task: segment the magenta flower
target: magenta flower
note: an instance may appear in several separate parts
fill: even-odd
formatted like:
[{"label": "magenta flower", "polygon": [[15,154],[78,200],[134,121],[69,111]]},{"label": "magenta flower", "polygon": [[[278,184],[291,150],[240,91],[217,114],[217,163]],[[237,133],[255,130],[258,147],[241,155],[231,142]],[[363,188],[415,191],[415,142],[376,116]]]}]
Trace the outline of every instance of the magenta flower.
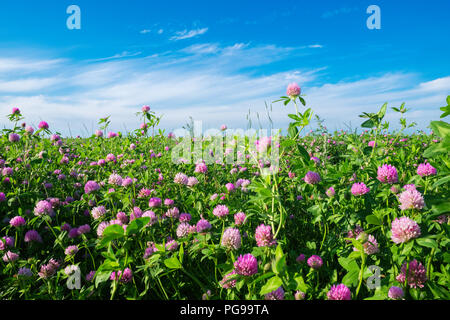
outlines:
[{"label": "magenta flower", "polygon": [[[363,243],[364,252],[368,255],[377,253],[379,250],[378,244],[376,240],[372,235],[368,235],[367,240],[367,241]],[[362,235],[361,233],[357,238],[359,241]],[[353,249],[354,251],[358,251],[358,249],[354,247]],[[364,235],[366,234],[364,233],[363,233]]]},{"label": "magenta flower", "polygon": [[[256,150],[261,153],[266,152],[271,144],[272,142],[272,138],[270,137],[265,136],[263,137],[262,137],[254,143],[256,143]],[[261,165],[263,165],[262,163]]]},{"label": "magenta flower", "polygon": [[404,292],[402,288],[395,286],[391,286],[388,292],[388,297],[391,299],[398,300],[403,298],[404,296]]},{"label": "magenta flower", "polygon": [[180,213],[179,221],[182,222],[189,222],[191,219],[192,218],[190,214],[188,213],[182,213],[181,215]]},{"label": "magenta flower", "polygon": [[0,192],[0,202],[2,202],[6,200],[6,197],[4,193],[2,192]]},{"label": "magenta flower", "polygon": [[173,251],[177,250],[179,245],[177,241],[173,240],[169,240],[166,244],[166,246],[165,246],[168,251]]},{"label": "magenta flower", "polygon": [[69,238],[74,239],[72,238],[77,238],[80,234],[78,230],[78,228],[74,228],[70,229],[68,236]]},{"label": "magenta flower", "polygon": [[300,95],[301,91],[301,89],[297,83],[290,83],[287,88],[286,93],[288,97],[294,98]]},{"label": "magenta flower", "polygon": [[330,196],[330,198],[335,196],[335,189],[332,187],[331,187],[327,189],[326,194],[329,198]]},{"label": "magenta flower", "polygon": [[143,105],[141,110],[143,111],[141,112],[148,113],[146,112],[150,111],[150,106],[146,105]]},{"label": "magenta flower", "polygon": [[95,273],[95,271],[90,271],[86,276],[86,278],[85,276],[86,281],[90,282],[94,279]]},{"label": "magenta flower", "polygon": [[250,276],[256,274],[258,271],[258,262],[256,258],[251,254],[247,254],[243,255],[240,255],[234,264],[234,267],[237,274],[245,276]]},{"label": "magenta flower", "polygon": [[20,140],[20,136],[18,134],[14,133],[10,133],[8,138],[10,142],[16,142]]},{"label": "magenta flower", "polygon": [[175,219],[179,218],[179,209],[176,207],[172,207],[174,208],[169,208],[166,213],[166,217],[172,218]]},{"label": "magenta flower", "polygon": [[42,239],[38,232],[35,230],[31,230],[27,231],[24,237],[24,241],[27,242],[41,242],[42,244]]},{"label": "magenta flower", "polygon": [[308,184],[312,185],[316,184],[321,181],[321,178],[319,174],[315,172],[310,171],[308,172],[307,172],[304,178],[304,181]]},{"label": "magenta flower", "polygon": [[34,213],[36,216],[51,215],[54,213],[52,206],[50,202],[45,200],[42,200],[37,203],[34,209]]},{"label": "magenta flower", "polygon": [[241,246],[241,238],[240,231],[236,228],[228,228],[223,233],[221,245],[226,248],[232,250],[236,250],[240,248]]},{"label": "magenta flower", "polygon": [[378,167],[377,174],[377,178],[380,182],[385,183],[392,184],[398,182],[398,175],[397,171],[395,167],[388,164],[385,164],[380,167]]},{"label": "magenta flower", "polygon": [[122,184],[123,187],[127,187],[133,184],[133,179],[129,178],[131,177],[126,177],[128,178],[123,179]]},{"label": "magenta flower", "polygon": [[154,197],[149,199],[149,207],[151,208],[156,207],[160,207],[162,203],[162,200],[161,199],[157,197]]},{"label": "magenta flower", "polygon": [[273,239],[273,235],[272,233],[271,226],[267,226],[263,224],[260,224],[256,229],[255,233],[255,237],[257,244],[258,247],[269,246],[275,245],[277,241]]},{"label": "magenta flower", "polygon": [[121,176],[117,174],[114,173],[109,176],[108,183],[113,185],[120,186],[122,185],[123,180]]},{"label": "magenta flower", "polygon": [[265,300],[284,300],[285,293],[282,287],[279,287],[279,288],[265,295]]},{"label": "magenta flower", "polygon": [[148,247],[145,250],[144,256],[143,257],[144,259],[148,259],[156,250],[157,252],[157,250],[153,242],[149,242],[147,243]]},{"label": "magenta flower", "polygon": [[74,245],[72,245],[68,247],[65,250],[65,254],[68,256],[73,256],[77,253],[79,249],[78,250],[78,246]]},{"label": "magenta flower", "polygon": [[334,285],[332,286],[327,294],[328,300],[351,300],[351,292],[349,288],[343,284],[339,284],[338,286]]},{"label": "magenta flower", "polygon": [[16,261],[19,257],[19,255],[13,252],[9,251],[7,251],[2,258],[5,263],[13,262]]},{"label": "magenta flower", "polygon": [[192,187],[199,183],[198,179],[195,177],[189,177],[188,180],[187,185],[188,187]]},{"label": "magenta flower", "polygon": [[5,176],[11,176],[13,173],[13,169],[9,167],[4,167],[2,171],[2,175]]},{"label": "magenta flower", "polygon": [[304,254],[300,254],[296,259],[297,262],[299,263],[303,263],[305,260],[305,256]]},{"label": "magenta flower", "polygon": [[91,180],[85,183],[84,190],[86,194],[88,194],[92,192],[96,191],[100,189],[100,187],[96,181],[93,181]]},{"label": "magenta flower", "polygon": [[[418,288],[416,287],[423,288],[426,281],[427,281],[426,270],[424,266],[415,259],[409,263],[409,267],[407,263],[408,262],[404,262],[401,268],[401,273],[395,279],[401,283],[405,283],[407,280],[407,284],[412,288]],[[408,269],[408,275],[406,280],[406,270]]]},{"label": "magenta flower", "polygon": [[235,190],[235,187],[233,183],[227,183],[225,186],[228,192],[231,192]]},{"label": "magenta flower", "polygon": [[416,209],[420,210],[420,209],[424,208],[425,204],[424,199],[421,193],[415,189],[411,188],[408,188],[400,194],[398,198],[400,203],[399,207],[401,210]]},{"label": "magenta flower", "polygon": [[126,213],[124,212],[118,212],[116,215],[116,219],[121,221],[122,224],[124,224],[128,223],[128,217]]},{"label": "magenta flower", "polygon": [[415,185],[416,184],[406,184],[408,185],[404,185],[403,188],[403,189],[408,190],[415,190],[417,189]]},{"label": "magenta flower", "polygon": [[239,225],[243,225],[244,224],[246,220],[246,216],[244,212],[239,212],[234,215],[235,224],[239,226]]},{"label": "magenta flower", "polygon": [[10,223],[10,225],[17,228],[18,227],[22,226],[26,224],[26,222],[24,218],[20,216],[16,216],[12,218],[9,223]]},{"label": "magenta flower", "polygon": [[57,261],[51,258],[47,265],[42,265],[40,271],[38,274],[40,277],[45,279],[50,277],[54,275],[56,272],[56,270],[60,267],[60,263]]},{"label": "magenta flower", "polygon": [[138,198],[144,198],[150,196],[153,191],[154,190],[146,189],[148,188],[143,188],[139,191]]},{"label": "magenta flower", "polygon": [[225,205],[217,205],[213,210],[213,215],[214,215],[219,218],[221,218],[229,214],[229,210],[227,206]]},{"label": "magenta flower", "polygon": [[87,224],[83,225],[82,225],[77,228],[79,230],[77,230],[79,234],[85,234],[90,232],[91,230],[90,226]]},{"label": "magenta flower", "polygon": [[25,130],[27,134],[31,134],[30,135],[34,133],[34,128],[30,126],[26,126]]},{"label": "magenta flower", "polygon": [[103,233],[103,231],[111,224],[108,222],[104,221],[100,223],[97,228],[97,235],[98,237],[102,237]]},{"label": "magenta flower", "polygon": [[116,159],[115,155],[110,153],[110,154],[107,155],[105,159],[107,162],[115,162],[116,160]]},{"label": "magenta flower", "polygon": [[196,226],[197,230],[198,233],[202,233],[206,231],[207,230],[211,229],[212,226],[211,225],[206,219],[202,218],[202,219],[198,221]]},{"label": "magenta flower", "polygon": [[360,196],[366,194],[370,191],[370,187],[369,189],[365,184],[361,182],[362,183],[354,183],[351,188],[351,193],[355,196]]},{"label": "magenta flower", "polygon": [[423,164],[419,164],[417,168],[417,173],[418,175],[423,177],[426,176],[436,175],[437,174],[437,170],[432,166],[428,163],[421,163]]},{"label": "magenta flower", "polygon": [[187,236],[189,234],[190,228],[191,227],[187,222],[183,222],[179,224],[176,231],[177,237],[180,238]]},{"label": "magenta flower", "polygon": [[104,206],[100,206],[92,209],[91,214],[93,218],[97,220],[106,214],[106,208]]},{"label": "magenta flower", "polygon": [[178,184],[188,185],[188,176],[183,173],[177,173],[174,178],[174,182]]},{"label": "magenta flower", "polygon": [[174,200],[170,199],[165,199],[164,201],[164,205],[166,206],[170,206],[174,205]]},{"label": "magenta flower", "polygon": [[139,207],[135,206],[132,211],[130,215],[130,221],[135,220],[133,219],[141,218],[143,214],[143,212]]},{"label": "magenta flower", "polygon": [[22,277],[29,278],[33,276],[33,274],[31,270],[31,269],[24,267],[20,267],[22,268],[19,268],[17,275]]},{"label": "magenta flower", "polygon": [[406,242],[411,239],[419,237],[421,235],[421,231],[419,225],[413,220],[409,218],[404,216],[405,217],[398,218],[393,221],[391,227],[391,237],[392,241],[398,244]]},{"label": "magenta flower", "polygon": [[206,164],[201,162],[201,163],[196,164],[196,167],[194,172],[197,173],[206,173],[208,170],[208,168]]},{"label": "magenta flower", "polygon": [[321,268],[323,264],[323,261],[321,257],[317,255],[313,255],[307,260],[307,264],[312,268],[316,270]]},{"label": "magenta flower", "polygon": [[15,240],[14,237],[11,237],[5,236],[1,238],[0,239],[0,251],[2,251],[9,247],[11,248],[14,247]]},{"label": "magenta flower", "polygon": [[42,129],[47,130],[49,127],[48,123],[44,121],[41,121],[38,126],[39,129]]},{"label": "magenta flower", "polygon": [[152,225],[156,223],[157,222],[157,218],[155,213],[153,211],[147,210],[149,211],[145,211],[142,215],[142,217],[148,217],[150,218],[150,222],[147,224],[151,226]]},{"label": "magenta flower", "polygon": [[235,287],[236,283],[236,279],[230,280],[230,276],[231,277],[236,274],[236,271],[234,269],[233,271],[225,275],[221,281],[220,280],[220,285],[225,289],[229,289],[233,287]]},{"label": "magenta flower", "polygon": [[130,268],[125,268],[123,272],[122,271],[112,272],[110,276],[110,280],[111,280],[119,281],[123,283],[127,283],[131,281],[133,278],[133,274]]}]

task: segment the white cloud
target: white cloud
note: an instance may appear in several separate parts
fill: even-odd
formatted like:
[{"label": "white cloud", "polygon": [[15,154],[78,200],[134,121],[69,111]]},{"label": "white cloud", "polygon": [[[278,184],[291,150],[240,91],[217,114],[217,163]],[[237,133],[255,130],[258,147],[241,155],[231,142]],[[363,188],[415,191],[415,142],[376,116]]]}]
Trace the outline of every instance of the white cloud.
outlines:
[{"label": "white cloud", "polygon": [[179,40],[192,38],[203,34],[207,32],[208,30],[208,28],[200,28],[202,29],[187,30],[187,29],[174,33],[176,34],[169,39],[171,40],[175,40],[175,41]]},{"label": "white cloud", "polygon": [[28,73],[36,71],[40,71],[50,69],[58,65],[64,61],[64,59],[48,59],[24,58],[0,57],[0,72],[19,72]]},{"label": "white cloud", "polygon": [[109,60],[116,59],[132,57],[134,57],[139,55],[143,52],[137,52],[131,53],[127,51],[123,51],[122,53],[119,53],[109,57],[88,60],[92,62],[99,61]]},{"label": "white cloud", "polygon": [[323,45],[317,44],[312,44],[314,45],[309,45],[306,47],[311,48],[323,48]]},{"label": "white cloud", "polygon": [[56,84],[61,80],[56,77],[52,78],[30,78],[22,79],[7,81],[0,81],[0,92],[18,93],[19,92],[26,93],[31,91],[32,92],[43,89]]},{"label": "white cloud", "polygon": [[198,54],[202,54],[217,53],[219,50],[219,48],[217,44],[211,44],[208,43],[204,44],[198,44],[192,45],[186,48],[182,49],[183,51],[187,53]]},{"label": "white cloud", "polygon": [[[26,122],[36,125],[40,120],[48,120],[53,130],[58,130],[65,134],[89,134],[93,132],[100,117],[111,115],[111,129],[117,131],[132,130],[138,127],[139,121],[135,114],[143,104],[149,104],[157,114],[164,114],[161,126],[169,130],[183,127],[189,116],[204,121],[204,128],[217,127],[223,123],[235,128],[247,128],[246,115],[249,109],[260,114],[261,118],[265,119],[265,102],[269,103],[285,93],[287,84],[295,81],[301,85],[308,107],[325,119],[329,129],[344,128],[344,123],[351,121],[354,127],[362,123],[358,115],[364,111],[369,112],[377,111],[384,102],[389,102],[389,107],[398,106],[403,102],[413,111],[406,114],[409,120],[417,121],[424,129],[429,121],[439,117],[439,107],[443,105],[446,96],[450,90],[450,76],[423,81],[419,74],[405,73],[390,73],[368,78],[343,80],[339,82],[317,85],[327,67],[319,67],[312,69],[296,69],[258,74],[252,73],[266,65],[285,58],[304,49],[272,46],[254,46],[239,44],[223,47],[218,44],[198,44],[173,52],[166,52],[149,56],[137,55],[130,59],[117,59],[118,56],[128,56],[127,52],[111,57],[83,62],[72,62],[62,59],[58,62],[47,63],[48,68],[38,68],[40,60],[16,58],[15,70],[23,70],[32,65],[27,77],[10,72],[7,79],[0,79],[0,115],[5,115],[10,112],[13,105],[19,107],[26,118]],[[279,103],[273,105],[272,117],[275,128],[286,128],[288,122],[287,113],[292,112],[292,106],[285,107]],[[387,116],[388,121],[398,121],[390,110]],[[10,126],[4,116],[0,116],[0,125]],[[52,60],[42,58],[43,62]],[[262,120],[264,126],[268,120]]]},{"label": "white cloud", "polygon": [[142,34],[146,34],[151,32],[151,30],[149,29],[144,29],[139,32]]}]

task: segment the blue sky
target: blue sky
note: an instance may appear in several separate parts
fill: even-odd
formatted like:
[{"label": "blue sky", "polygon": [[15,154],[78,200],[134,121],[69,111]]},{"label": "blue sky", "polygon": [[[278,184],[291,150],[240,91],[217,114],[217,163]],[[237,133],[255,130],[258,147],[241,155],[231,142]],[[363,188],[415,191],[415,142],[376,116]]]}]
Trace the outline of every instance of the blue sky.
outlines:
[{"label": "blue sky", "polygon": [[[255,122],[258,111],[263,126],[267,126],[265,104],[284,94],[287,84],[294,81],[299,83],[310,107],[325,120],[330,130],[345,128],[347,123],[356,128],[362,121],[357,115],[364,111],[376,111],[385,101],[392,107],[405,102],[412,110],[408,115],[409,121],[416,121],[421,129],[425,129],[429,121],[438,118],[440,109],[450,91],[449,33],[450,29],[450,2],[445,0],[413,1],[300,1],[92,1],[4,1],[0,5],[0,126],[9,126],[5,117],[14,106],[20,107],[30,125],[46,119],[54,129],[67,134],[90,134],[101,116],[111,115],[112,129],[122,131],[135,129],[139,123],[134,114],[144,104],[150,105],[154,111],[164,115],[161,125],[168,130],[179,128],[187,122],[189,116],[202,121],[205,128],[218,126],[224,122],[231,128],[247,128],[246,115],[250,108]],[[67,7],[74,4],[81,8],[81,30],[71,30],[66,27]],[[381,8],[381,30],[371,30],[366,27],[367,7],[374,4]],[[274,103],[271,116],[275,128],[283,128],[288,124],[287,109]],[[387,117],[393,128],[397,127],[398,116],[390,112]]]}]

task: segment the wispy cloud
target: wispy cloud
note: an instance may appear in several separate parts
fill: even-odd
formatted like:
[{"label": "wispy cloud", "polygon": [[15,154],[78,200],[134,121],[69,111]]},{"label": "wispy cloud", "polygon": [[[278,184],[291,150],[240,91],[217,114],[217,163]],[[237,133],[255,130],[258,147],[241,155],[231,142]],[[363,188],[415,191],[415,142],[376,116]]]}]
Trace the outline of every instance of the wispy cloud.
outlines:
[{"label": "wispy cloud", "polygon": [[14,80],[0,81],[0,92],[17,93],[21,93],[34,92],[58,83],[61,80],[56,77],[51,78],[47,78],[41,77],[43,78],[27,78]]},{"label": "wispy cloud", "polygon": [[88,60],[92,62],[98,61],[101,61],[117,59],[133,57],[140,55],[143,52],[137,52],[131,53],[127,51],[123,51],[122,53],[119,53],[109,57],[94,59]]},{"label": "wispy cloud", "polygon": [[187,53],[198,54],[205,54],[216,53],[220,50],[218,44],[214,44],[207,43],[203,44],[198,44],[192,45],[181,50]]},{"label": "wispy cloud", "polygon": [[[15,70],[22,70],[29,66],[39,66],[40,62],[51,61],[45,69],[34,68],[28,75],[9,73],[8,79],[0,78],[0,115],[8,114],[12,106],[20,107],[28,123],[36,125],[41,119],[49,122],[53,129],[66,134],[69,123],[73,134],[92,134],[83,130],[84,125],[94,130],[98,119],[111,114],[111,129],[123,131],[125,127],[129,130],[138,127],[139,121],[134,114],[143,104],[148,104],[159,114],[163,114],[162,127],[170,130],[182,127],[191,116],[204,121],[204,127],[216,127],[223,123],[235,128],[246,128],[245,116],[249,109],[263,116],[265,112],[265,102],[269,103],[285,93],[286,84],[295,81],[301,85],[309,106],[325,120],[329,128],[342,128],[344,123],[352,122],[356,127],[362,120],[357,116],[364,111],[369,112],[376,111],[385,101],[391,106],[397,106],[404,102],[413,110],[407,116],[425,128],[429,121],[439,116],[439,109],[450,89],[450,76],[423,81],[419,74],[397,72],[382,74],[377,76],[320,85],[327,70],[325,66],[303,69],[294,69],[257,75],[252,71],[306,49],[280,47],[272,45],[262,46],[252,46],[248,44],[238,44],[225,46],[215,43],[189,46],[176,51],[150,56],[139,55],[128,59],[103,59],[95,61],[76,62],[65,59],[56,60],[46,59],[25,59],[15,58]],[[293,111],[278,104],[273,106],[272,118],[275,128],[285,128],[288,122],[287,113]],[[395,116],[389,111],[387,121],[396,121]],[[0,120],[0,125],[8,125],[3,115]]]},{"label": "wispy cloud", "polygon": [[151,32],[151,30],[149,29],[144,29],[139,32],[142,34],[146,34]]},{"label": "wispy cloud", "polygon": [[314,45],[309,45],[306,47],[311,48],[323,48],[324,46],[320,44],[312,44]]},{"label": "wispy cloud", "polygon": [[196,37],[205,33],[208,31],[208,28],[200,28],[202,29],[197,29],[189,30],[185,29],[181,31],[176,32],[175,35],[170,38],[170,40],[176,40],[174,41]]},{"label": "wispy cloud", "polygon": [[53,68],[63,62],[64,62],[64,59],[41,59],[37,60],[33,58],[27,57],[19,57],[21,58],[5,56],[7,57],[0,57],[0,72],[21,72],[28,73],[37,71],[41,71]]}]

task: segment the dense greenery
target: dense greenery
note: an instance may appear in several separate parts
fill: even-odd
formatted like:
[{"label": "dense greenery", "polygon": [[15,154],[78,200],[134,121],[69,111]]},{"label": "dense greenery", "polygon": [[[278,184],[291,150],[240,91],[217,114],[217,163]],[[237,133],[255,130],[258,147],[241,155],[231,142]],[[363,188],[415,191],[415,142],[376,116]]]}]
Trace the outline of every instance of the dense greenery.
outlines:
[{"label": "dense greenery", "polygon": [[[442,120],[430,123],[433,134],[418,132],[407,135],[406,107],[388,109],[386,104],[375,114],[364,113],[363,133],[340,131],[331,133],[319,122],[318,129],[306,134],[303,130],[311,121],[313,113],[301,96],[297,94],[280,98],[286,108],[295,108],[287,136],[281,137],[279,170],[267,170],[270,164],[263,161],[228,164],[207,164],[207,171],[196,170],[196,163],[172,162],[171,152],[181,139],[158,130],[160,119],[152,111],[144,110],[137,114],[145,123],[132,134],[103,137],[108,132],[109,118],[100,119],[98,132],[90,138],[61,138],[43,124],[35,133],[20,122],[24,119],[17,109],[9,114],[13,129],[4,129],[0,141],[0,170],[2,174],[0,188],[0,231],[2,259],[0,263],[0,298],[8,299],[262,299],[271,297],[289,299],[327,299],[332,285],[343,284],[350,289],[352,299],[388,299],[388,291],[393,285],[403,289],[404,299],[449,299],[449,225],[449,125]],[[418,224],[421,233],[398,243],[392,240],[392,223],[399,217],[406,217]],[[250,253],[258,260],[257,272],[252,275],[232,274],[223,282],[224,277],[233,271],[239,256]],[[409,267],[414,259],[426,269],[426,281],[398,281],[402,266]],[[399,197],[407,184],[412,184],[425,203],[412,209],[401,209]],[[401,130],[389,133],[389,124],[382,121],[387,112],[401,112]],[[80,288],[71,290],[65,285],[71,272],[66,267],[77,265],[81,273]],[[386,163],[396,168],[398,179],[383,183],[377,171]],[[235,247],[223,245],[224,231],[231,227],[238,229],[241,239]],[[362,181],[370,191],[356,196],[351,186]],[[428,163],[437,171],[418,175],[418,165]],[[193,177],[187,185],[174,178],[180,172]],[[229,211],[222,216],[212,213],[218,205],[226,205]],[[197,224],[203,216],[212,227],[201,231]],[[29,230],[36,230],[43,241],[29,241]],[[319,256],[324,264],[313,269],[311,256]],[[262,223],[271,229],[256,236],[255,231]],[[232,216],[240,212],[245,212],[245,222],[241,223]],[[89,180],[98,183],[99,190],[85,188]],[[77,245],[76,254],[68,254],[66,248]],[[369,285],[378,277],[381,284],[375,288]],[[51,209],[38,202],[45,200],[51,204]],[[124,272],[112,281],[111,273]],[[442,108],[444,117],[450,112],[448,106]],[[209,142],[205,140],[203,148],[209,150]],[[24,217],[25,224],[19,222],[18,216]],[[263,236],[265,244],[255,238]]]}]

